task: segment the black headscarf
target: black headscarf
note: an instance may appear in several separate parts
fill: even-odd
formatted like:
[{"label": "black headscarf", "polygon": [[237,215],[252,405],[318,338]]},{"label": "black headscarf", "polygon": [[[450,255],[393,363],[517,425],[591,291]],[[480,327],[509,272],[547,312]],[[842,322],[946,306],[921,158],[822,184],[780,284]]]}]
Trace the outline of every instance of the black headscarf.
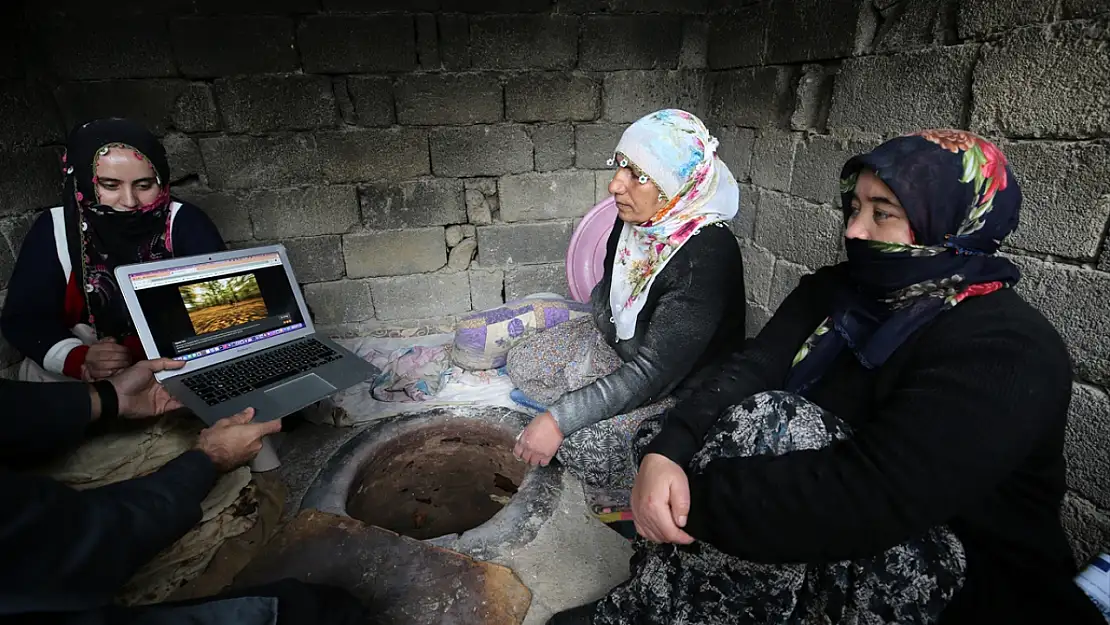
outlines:
[{"label": "black headscarf", "polygon": [[[63,162],[65,173],[63,196],[69,253],[73,270],[85,295],[89,322],[100,337],[121,338],[135,332],[113,274],[117,266],[172,257],[170,226],[169,164],[165,151],[159,140],[142,125],[126,119],[112,118],[93,121],[79,126],[70,133]],[[145,160],[152,166],[160,191],[155,201],[132,211],[119,211],[100,203],[95,181],[98,158],[113,147],[132,150],[137,158]]]},{"label": "black headscarf", "polygon": [[981,295],[1016,284],[1021,272],[1008,260],[996,254],[1005,238],[1017,228],[1022,194],[1003,153],[995,145],[969,132],[957,130],[929,130],[887,141],[870,152],[850,159],[841,173],[842,207],[847,221],[858,175],[868,168],[893,191],[906,212],[914,237],[913,245],[854,239],[845,240],[851,284],[837,293],[832,312],[798,351],[785,390],[803,392],[820,378],[843,348],[851,348],[861,364],[868,368],[879,367],[911,335],[943,312],[972,296]]}]

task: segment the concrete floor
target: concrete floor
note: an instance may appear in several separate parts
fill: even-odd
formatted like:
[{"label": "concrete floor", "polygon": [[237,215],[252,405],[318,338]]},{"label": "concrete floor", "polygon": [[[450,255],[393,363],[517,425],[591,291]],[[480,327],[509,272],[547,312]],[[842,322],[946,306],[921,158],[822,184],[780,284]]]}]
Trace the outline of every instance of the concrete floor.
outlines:
[{"label": "concrete floor", "polygon": [[523,625],[543,625],[553,613],[596,600],[628,577],[628,563],[632,553],[629,541],[594,518],[586,506],[581,482],[563,470],[563,486],[559,503],[546,523],[541,527],[534,540],[521,549],[493,560],[512,569],[533,594],[532,603]]},{"label": "concrete floor", "polygon": [[[499,554],[490,561],[510,567],[532,593],[532,603],[523,625],[542,625],[556,612],[595,600],[628,577],[628,563],[632,552],[628,541],[592,516],[585,502],[582,483],[567,472],[561,471],[562,487],[558,503],[533,540],[521,547]],[[343,442],[360,432],[362,428],[340,428],[304,423],[291,432],[279,434],[274,442],[283,463],[278,472],[290,490],[285,509],[287,515],[295,514],[305,491],[325,462]]]}]

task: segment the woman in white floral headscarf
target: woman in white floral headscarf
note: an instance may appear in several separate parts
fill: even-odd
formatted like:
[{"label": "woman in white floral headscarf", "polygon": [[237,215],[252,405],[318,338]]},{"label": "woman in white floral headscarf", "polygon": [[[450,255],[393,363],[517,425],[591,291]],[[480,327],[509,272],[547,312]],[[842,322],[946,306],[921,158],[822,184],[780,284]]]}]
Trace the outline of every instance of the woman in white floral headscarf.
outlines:
[{"label": "woman in white floral headscarf", "polygon": [[625,131],[610,162],[617,170],[608,187],[617,204],[618,218],[608,241],[604,276],[591,292],[592,317],[565,323],[530,339],[510,352],[507,364],[514,383],[533,401],[547,406],[519,436],[514,452],[529,463],[546,465],[557,452],[561,461],[592,486],[630,488],[634,467],[628,454],[630,437],[643,417],[660,412],[666,405],[659,401],[688,387],[691,376],[744,334],[746,309],[741,255],[735,238],[727,226],[739,210],[738,183],[717,153],[718,142],[697,117],[684,111],[667,109],[643,117]]}]

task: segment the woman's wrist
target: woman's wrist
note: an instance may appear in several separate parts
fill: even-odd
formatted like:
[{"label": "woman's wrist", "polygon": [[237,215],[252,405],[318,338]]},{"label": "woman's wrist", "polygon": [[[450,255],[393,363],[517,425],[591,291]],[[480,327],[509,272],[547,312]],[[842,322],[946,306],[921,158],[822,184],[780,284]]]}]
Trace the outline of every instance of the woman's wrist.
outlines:
[{"label": "woman's wrist", "polygon": [[546,414],[550,416],[556,425],[560,432],[562,434],[566,437],[567,433],[563,423],[561,421],[558,413],[554,406],[549,406],[547,411],[541,414]]},{"label": "woman's wrist", "polygon": [[538,414],[536,418],[541,418],[545,415],[551,419],[555,426],[559,431],[560,434],[565,436],[562,431],[562,427],[559,423],[557,418],[550,411],[546,411],[546,412]]}]

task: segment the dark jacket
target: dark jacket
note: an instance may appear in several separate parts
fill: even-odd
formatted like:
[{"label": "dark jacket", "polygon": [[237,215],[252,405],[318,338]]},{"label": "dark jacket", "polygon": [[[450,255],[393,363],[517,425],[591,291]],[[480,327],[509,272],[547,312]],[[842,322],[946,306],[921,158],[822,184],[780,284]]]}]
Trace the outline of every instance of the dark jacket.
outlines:
[{"label": "dark jacket", "polygon": [[742,256],[736,239],[725,223],[706,226],[679,249],[653,282],[644,305],[638,316],[635,334],[630,340],[617,341],[609,299],[614,259],[623,224],[618,218],[608,240],[604,276],[591,293],[594,324],[624,362],[616,371],[580,389],[566,394],[549,407],[564,435],[662,398],[677,390],[687,378],[726,351],[734,342],[744,340],[746,307]]},{"label": "dark jacket", "polygon": [[92,421],[88,386],[80,383],[28,383],[0,380],[0,494],[5,498],[0,508],[0,623],[67,625],[294,625],[351,625],[368,623],[368,613],[355,597],[340,588],[285,579],[252,588],[235,588],[210,598],[132,607],[111,605],[111,600],[138,569],[187,533],[202,518],[201,504],[217,480],[217,468],[205,454],[196,450],[184,453],[151,474],[102,487],[78,491],[45,477],[12,470],[77,446]]},{"label": "dark jacket", "polygon": [[[966,583],[942,616],[942,624],[1023,623],[1099,623],[1097,611],[1071,580],[1077,571],[1058,516],[1066,489],[1063,447],[1072,376],[1067,349],[1051,324],[1012,289],[965,300],[910,337],[883,365],[869,371],[846,349],[805,396],[852,426],[852,437],[820,450],[765,456],[713,460],[702,474],[689,476],[692,501],[686,531],[727,553],[760,563],[823,562],[871,557],[941,525],[947,525],[963,543],[967,560]],[[668,414],[662,432],[647,448],[686,466],[716,419],[725,409],[758,392],[781,389],[798,348],[831,311],[833,292],[844,279],[844,264],[805,277],[747,348],[732,355],[718,372]]]},{"label": "dark jacket", "polygon": [[136,571],[192,528],[201,519],[201,503],[217,480],[217,469],[201,451],[186,452],[152,474],[102,487],[79,491],[43,476],[12,470],[75,446],[81,440],[92,420],[88,386],[80,383],[28,383],[0,380],[0,491],[4,500],[0,508],[0,621],[29,613],[50,612],[79,612],[105,606]]}]

